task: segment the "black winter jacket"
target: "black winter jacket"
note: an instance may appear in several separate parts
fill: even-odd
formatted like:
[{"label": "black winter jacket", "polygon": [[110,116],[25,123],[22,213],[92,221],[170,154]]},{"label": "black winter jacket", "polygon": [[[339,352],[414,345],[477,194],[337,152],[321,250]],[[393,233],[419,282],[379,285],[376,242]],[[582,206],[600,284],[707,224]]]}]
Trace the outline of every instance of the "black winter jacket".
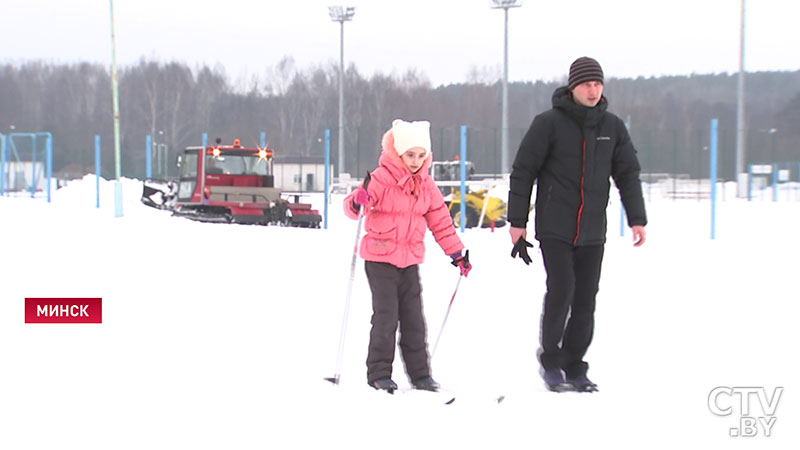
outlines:
[{"label": "black winter jacket", "polygon": [[537,240],[553,239],[569,242],[575,246],[605,244],[607,226],[606,209],[609,200],[610,176],[618,187],[629,225],[646,225],[647,221],[639,174],[640,166],[624,122],[617,116],[607,111],[608,103],[604,96],[595,107],[589,108],[575,103],[568,88],[560,87],[554,93],[552,99],[553,108],[536,116],[521,143],[512,167],[508,206],[508,218],[513,227],[526,228],[533,184],[538,179],[535,212],[535,236]]}]

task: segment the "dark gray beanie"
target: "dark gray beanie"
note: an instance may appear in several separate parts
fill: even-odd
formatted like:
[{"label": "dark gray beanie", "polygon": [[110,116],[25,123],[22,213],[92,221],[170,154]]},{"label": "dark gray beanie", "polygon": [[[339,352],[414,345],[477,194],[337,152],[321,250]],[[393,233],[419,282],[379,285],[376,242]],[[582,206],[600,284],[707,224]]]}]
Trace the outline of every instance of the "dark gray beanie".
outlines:
[{"label": "dark gray beanie", "polygon": [[598,81],[603,82],[604,78],[603,70],[599,64],[595,59],[588,57],[580,57],[571,64],[569,72],[568,85],[570,90],[574,89],[578,85],[588,81]]}]

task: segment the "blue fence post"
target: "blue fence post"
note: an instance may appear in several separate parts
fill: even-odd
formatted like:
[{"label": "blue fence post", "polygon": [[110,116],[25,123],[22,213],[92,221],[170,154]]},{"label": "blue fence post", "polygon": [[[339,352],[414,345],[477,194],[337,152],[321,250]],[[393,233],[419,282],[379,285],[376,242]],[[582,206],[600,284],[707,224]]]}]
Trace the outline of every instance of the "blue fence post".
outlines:
[{"label": "blue fence post", "polygon": [[152,176],[152,137],[148,134],[146,137],[146,178],[151,180]]},{"label": "blue fence post", "polygon": [[46,171],[47,185],[46,189],[47,201],[49,204],[51,201],[51,191],[52,169],[52,154],[53,150],[52,141],[52,136],[49,132],[45,134],[47,135],[46,147]]},{"label": "blue fence post", "polygon": [[6,168],[6,136],[0,133],[0,152],[1,156],[0,163],[0,195],[5,195]]},{"label": "blue fence post", "polygon": [[100,135],[95,135],[95,162],[96,184],[96,208],[100,208],[100,189],[101,165],[101,139]]},{"label": "blue fence post", "polygon": [[460,231],[463,233],[465,229],[466,221],[466,208],[465,204],[466,200],[466,159],[467,137],[467,127],[463,124],[460,129],[460,192]]},{"label": "blue fence post", "polygon": [[773,163],[772,174],[773,202],[777,202],[778,198],[778,174],[779,166],[777,163]]},{"label": "blue fence post", "polygon": [[711,207],[711,239],[714,240],[715,236],[716,218],[715,214],[716,210],[716,196],[717,174],[717,163],[718,141],[718,119],[711,119],[710,144],[710,162],[709,167]]},{"label": "blue fence post", "polygon": [[330,180],[330,129],[325,129],[324,138],[325,142],[324,147],[325,156],[324,169],[325,170],[324,177],[324,187],[325,191],[324,196],[324,226],[323,230],[328,228],[328,207],[330,186],[329,188]]},{"label": "blue fence post", "polygon": [[32,153],[31,176],[31,186],[30,188],[31,198],[34,198],[36,190],[36,135],[30,135],[32,139]]}]

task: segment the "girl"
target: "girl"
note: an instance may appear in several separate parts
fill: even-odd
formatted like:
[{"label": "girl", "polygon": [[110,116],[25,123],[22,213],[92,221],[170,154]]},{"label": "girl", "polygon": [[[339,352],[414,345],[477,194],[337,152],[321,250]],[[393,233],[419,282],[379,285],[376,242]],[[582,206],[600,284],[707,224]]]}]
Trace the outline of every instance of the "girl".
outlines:
[{"label": "girl", "polygon": [[357,219],[363,208],[366,234],[360,245],[360,255],[365,261],[365,269],[372,294],[373,311],[367,361],[367,382],[374,388],[392,393],[398,386],[391,378],[395,349],[395,341],[398,322],[400,327],[399,345],[407,374],[414,388],[437,392],[439,385],[431,376],[426,339],[426,327],[422,309],[421,290],[418,266],[424,259],[424,238],[427,228],[431,230],[436,241],[465,277],[471,269],[467,253],[462,255],[463,245],[456,233],[449,211],[439,190],[428,173],[432,161],[429,121],[407,122],[399,119],[393,121],[391,129],[383,135],[379,165],[362,184],[344,199],[344,208],[348,218]]}]

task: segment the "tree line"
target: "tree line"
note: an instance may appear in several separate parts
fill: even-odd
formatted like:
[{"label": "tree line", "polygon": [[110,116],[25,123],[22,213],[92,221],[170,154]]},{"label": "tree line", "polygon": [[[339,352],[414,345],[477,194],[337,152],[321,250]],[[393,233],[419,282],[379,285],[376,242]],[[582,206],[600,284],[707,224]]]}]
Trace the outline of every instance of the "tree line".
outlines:
[{"label": "tree line", "polygon": [[[337,162],[338,104],[338,65],[331,63],[300,68],[288,57],[247,80],[232,84],[220,67],[190,67],[182,63],[145,60],[119,70],[122,175],[141,178],[145,171],[145,135],[170,148],[170,163],[174,162],[175,149],[200,144],[204,132],[212,143],[217,136],[227,143],[238,137],[246,145],[257,145],[262,131],[277,157],[321,157],[325,129],[331,130],[332,161]],[[401,74],[362,75],[353,63],[344,72],[345,171],[356,174],[375,166],[380,149],[380,138],[394,118],[431,121],[434,157],[438,160],[451,159],[460,151],[460,125],[468,126],[468,156],[479,172],[498,172],[500,160],[501,83],[476,79],[463,83],[432,87],[422,71],[413,69]],[[627,79],[607,79],[605,90],[612,111],[627,121],[645,171],[679,173],[701,176],[706,169],[710,119],[719,118],[721,177],[734,178],[737,74],[708,74]],[[72,163],[93,172],[94,135],[102,136],[102,176],[114,177],[112,101],[110,73],[107,67],[92,63],[58,64],[30,62],[0,65],[0,133],[49,131],[54,137],[54,167],[56,171]],[[748,73],[746,77],[747,162],[800,162],[800,125],[800,71]],[[512,82],[509,86],[509,141],[510,159],[534,116],[550,107],[552,92],[566,80],[546,82]]]}]

